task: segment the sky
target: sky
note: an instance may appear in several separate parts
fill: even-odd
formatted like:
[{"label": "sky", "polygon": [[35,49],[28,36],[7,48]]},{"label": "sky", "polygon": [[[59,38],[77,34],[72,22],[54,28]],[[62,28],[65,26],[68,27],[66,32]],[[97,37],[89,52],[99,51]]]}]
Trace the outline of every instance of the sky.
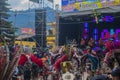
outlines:
[{"label": "sky", "polygon": [[[36,7],[37,6],[33,6],[33,3],[29,3],[29,0],[8,0],[9,5],[10,4],[9,8],[10,6],[11,10],[17,10],[17,11],[21,10],[25,10],[29,8],[29,6],[32,8],[32,7]],[[54,4],[59,4],[60,6],[61,0],[54,0]],[[29,5],[29,4],[30,4],[30,5]]]}]

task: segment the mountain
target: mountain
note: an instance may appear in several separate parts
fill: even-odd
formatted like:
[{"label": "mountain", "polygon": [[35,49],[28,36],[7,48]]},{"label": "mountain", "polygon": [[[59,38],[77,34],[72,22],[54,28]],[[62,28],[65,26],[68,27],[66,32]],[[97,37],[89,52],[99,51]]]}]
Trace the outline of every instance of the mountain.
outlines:
[{"label": "mountain", "polygon": [[[18,33],[20,33],[21,28],[33,28],[34,30],[35,26],[35,9],[29,9],[31,10],[21,11],[11,11],[7,14],[10,14],[10,16],[8,20],[12,22],[13,27],[15,27],[19,28]],[[55,10],[52,9],[48,7],[44,9],[46,9],[46,23],[49,22],[55,22]],[[51,28],[51,26],[47,26],[47,29]]]}]

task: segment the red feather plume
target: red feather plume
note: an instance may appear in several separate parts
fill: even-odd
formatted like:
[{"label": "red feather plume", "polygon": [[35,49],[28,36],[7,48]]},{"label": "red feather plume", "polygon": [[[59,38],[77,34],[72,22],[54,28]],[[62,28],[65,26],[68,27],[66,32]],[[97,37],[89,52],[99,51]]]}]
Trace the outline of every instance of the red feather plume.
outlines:
[{"label": "red feather plume", "polygon": [[67,60],[67,56],[65,55],[64,55],[56,61],[54,66],[56,71],[58,71],[59,67],[60,69],[60,64],[65,61]]},{"label": "red feather plume", "polygon": [[28,61],[28,57],[27,59],[26,55],[22,54],[20,57],[20,59],[18,63],[18,66],[23,65]]},{"label": "red feather plume", "polygon": [[39,66],[43,67],[44,65],[42,60],[38,58],[34,55],[32,53],[31,57],[31,61],[35,63]]}]

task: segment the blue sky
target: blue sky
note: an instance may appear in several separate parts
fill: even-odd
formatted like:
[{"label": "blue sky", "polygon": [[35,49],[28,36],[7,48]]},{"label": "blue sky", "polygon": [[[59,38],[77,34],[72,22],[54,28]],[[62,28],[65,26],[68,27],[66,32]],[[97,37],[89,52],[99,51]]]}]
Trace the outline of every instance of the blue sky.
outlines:
[{"label": "blue sky", "polygon": [[[25,10],[29,8],[29,0],[8,0],[9,5],[10,3],[10,8],[13,10]],[[54,0],[55,5],[56,4],[59,4],[60,6],[61,0]],[[31,2],[30,4],[32,4]],[[32,7],[31,5],[30,7]]]},{"label": "blue sky", "polygon": [[[34,12],[34,8],[32,11],[31,9],[29,13],[29,10],[27,10],[29,7],[28,3],[29,5],[29,1],[27,0],[10,0],[7,2],[11,5],[9,7],[13,10],[14,10],[18,11],[17,13],[16,19],[15,17],[14,14],[16,13],[12,12],[8,13],[12,16],[9,17],[9,21],[12,21],[13,23],[13,27],[14,25],[15,19],[16,21],[16,22],[15,26],[19,28],[26,28],[24,27],[29,28],[35,28],[35,22],[34,24],[35,20],[35,19],[34,15],[35,16]],[[47,10],[47,14],[48,16],[46,18],[47,22],[51,22],[55,21],[55,18],[53,16],[54,14],[55,16],[54,11],[50,11],[52,10],[48,11]],[[48,26],[47,29],[51,28],[52,27]],[[18,33],[19,35],[20,31],[19,29]],[[56,4],[59,2],[55,2]],[[21,11],[19,12],[19,9]]]}]

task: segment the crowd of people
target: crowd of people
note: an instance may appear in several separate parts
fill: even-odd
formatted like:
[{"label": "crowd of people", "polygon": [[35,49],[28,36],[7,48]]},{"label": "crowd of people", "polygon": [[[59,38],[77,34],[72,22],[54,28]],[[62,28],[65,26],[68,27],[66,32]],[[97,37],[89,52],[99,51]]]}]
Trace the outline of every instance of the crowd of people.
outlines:
[{"label": "crowd of people", "polygon": [[[61,76],[65,73],[68,72],[72,73],[75,77],[74,76],[74,80],[120,80],[120,43],[119,39],[117,42],[113,37],[107,40],[98,39],[100,40],[96,41],[92,38],[88,40],[84,39],[81,39],[79,43],[75,40],[74,40],[70,43],[65,46],[62,46],[58,47],[53,51],[47,51],[39,48],[35,48],[32,50],[25,48],[22,47],[20,51],[21,51],[17,65],[14,70],[14,75],[12,76],[12,80],[19,80],[17,79],[26,80],[49,80],[62,80],[63,77]],[[15,45],[11,50],[9,59],[14,58],[11,56],[13,56],[12,52],[16,52],[17,52],[20,47],[17,45]]]}]

